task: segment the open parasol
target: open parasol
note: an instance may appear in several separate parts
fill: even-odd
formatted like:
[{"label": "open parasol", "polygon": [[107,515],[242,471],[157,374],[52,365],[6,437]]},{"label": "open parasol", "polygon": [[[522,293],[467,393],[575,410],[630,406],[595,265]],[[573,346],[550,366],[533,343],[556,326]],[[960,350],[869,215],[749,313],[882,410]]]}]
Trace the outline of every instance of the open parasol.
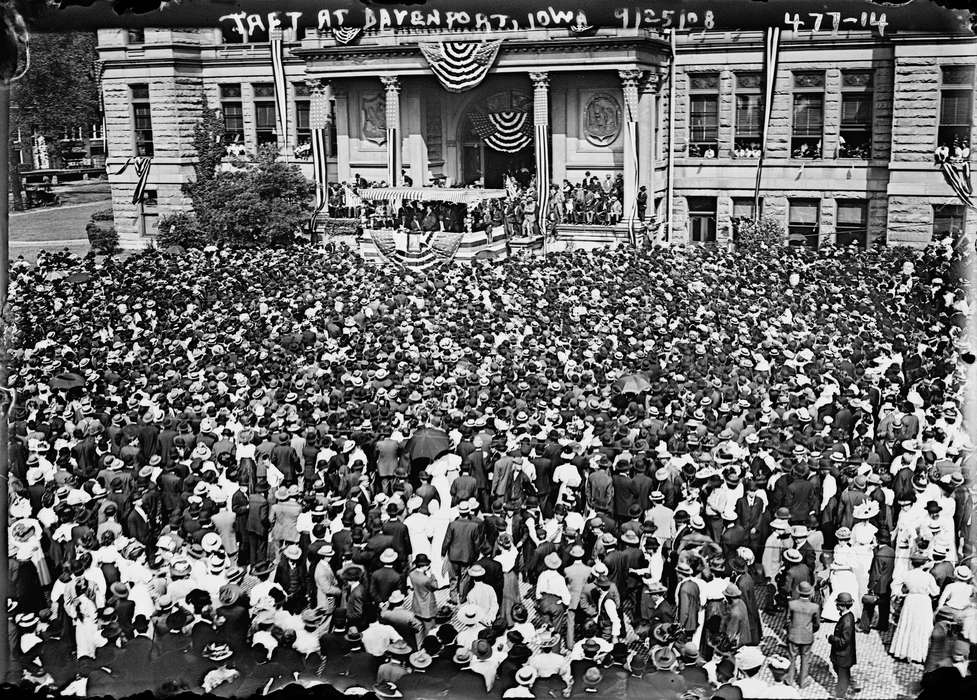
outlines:
[{"label": "open parasol", "polygon": [[78,374],[69,372],[65,372],[55,376],[50,383],[50,387],[53,389],[65,390],[75,388],[80,388],[86,386],[86,381],[84,377]]},{"label": "open parasol", "polygon": [[624,394],[637,394],[649,390],[652,385],[644,375],[639,373],[622,376],[614,382],[613,386],[619,391]]},{"label": "open parasol", "polygon": [[92,277],[91,273],[83,272],[77,272],[69,275],[65,277],[66,281],[73,283],[81,283],[89,281]]}]

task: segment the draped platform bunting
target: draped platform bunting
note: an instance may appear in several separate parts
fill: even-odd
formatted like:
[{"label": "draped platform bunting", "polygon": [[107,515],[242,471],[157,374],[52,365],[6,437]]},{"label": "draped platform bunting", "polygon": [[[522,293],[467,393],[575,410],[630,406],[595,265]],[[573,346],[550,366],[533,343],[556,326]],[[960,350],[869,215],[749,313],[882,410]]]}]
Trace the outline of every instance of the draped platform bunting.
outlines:
[{"label": "draped platform bunting", "polygon": [[966,160],[956,163],[949,158],[942,154],[937,154],[937,162],[947,183],[965,206],[977,210],[977,202],[974,198],[972,185],[970,164]]},{"label": "draped platform bunting", "polygon": [[315,90],[312,95],[310,102],[310,116],[309,123],[311,130],[311,139],[313,162],[313,178],[316,185],[316,197],[314,211],[310,218],[309,227],[311,232],[315,231],[318,217],[328,204],[327,146],[329,113],[330,109],[329,100],[324,90]]},{"label": "draped platform bunting", "polygon": [[527,112],[519,112],[506,111],[496,113],[486,114],[474,111],[470,116],[475,131],[485,144],[499,152],[512,153],[517,152],[528,146],[532,140],[532,127]]},{"label": "draped platform bunting", "polygon": [[371,231],[370,235],[380,256],[387,262],[417,272],[422,272],[443,263],[450,262],[454,257],[460,245],[463,235],[459,233],[446,233],[433,231],[427,234],[416,251],[402,251],[397,249],[392,234],[388,232],[378,231]]},{"label": "draped platform bunting", "polygon": [[432,71],[445,89],[451,92],[462,92],[479,85],[486,76],[498,54],[502,39],[483,42],[422,42],[418,45]]},{"label": "draped platform bunting", "polygon": [[341,28],[336,28],[332,29],[333,36],[337,42],[344,45],[348,45],[357,39],[363,31],[362,28],[345,27]]}]

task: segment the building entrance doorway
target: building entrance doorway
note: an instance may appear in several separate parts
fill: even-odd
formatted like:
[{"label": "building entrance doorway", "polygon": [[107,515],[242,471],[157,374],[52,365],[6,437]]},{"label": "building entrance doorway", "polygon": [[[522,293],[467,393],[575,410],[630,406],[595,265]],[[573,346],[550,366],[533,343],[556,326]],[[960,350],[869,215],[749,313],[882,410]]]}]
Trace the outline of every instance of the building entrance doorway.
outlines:
[{"label": "building entrance doorway", "polygon": [[[535,154],[530,132],[526,133],[525,128],[532,129],[532,98],[520,90],[507,90],[491,94],[483,100],[478,100],[469,106],[468,111],[459,123],[460,165],[459,171],[463,185],[471,185],[479,181],[487,188],[504,188],[507,174],[513,176],[520,185],[528,186],[535,171]],[[493,140],[507,149],[526,143],[520,149],[511,152],[493,147],[489,142]],[[524,128],[515,127],[518,122]]]}]

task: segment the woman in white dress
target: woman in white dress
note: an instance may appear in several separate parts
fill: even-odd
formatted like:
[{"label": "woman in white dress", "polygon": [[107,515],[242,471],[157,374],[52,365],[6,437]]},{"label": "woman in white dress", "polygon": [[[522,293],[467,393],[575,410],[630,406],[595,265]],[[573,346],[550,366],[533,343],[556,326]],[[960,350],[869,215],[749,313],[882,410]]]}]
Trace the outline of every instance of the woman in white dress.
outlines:
[{"label": "woman in white dress", "polygon": [[839,594],[846,591],[855,600],[851,610],[857,619],[861,612],[861,597],[858,592],[859,584],[855,572],[855,553],[850,544],[851,534],[849,528],[840,528],[835,535],[839,540],[834,550],[833,559],[829,567],[828,586],[830,593],[825,603],[822,613],[822,619],[829,621],[839,621],[841,614],[836,606],[836,601]]},{"label": "woman in white dress", "polygon": [[456,508],[442,507],[438,500],[431,500],[428,505],[432,538],[430,555],[431,563],[431,571],[441,588],[449,583],[449,577],[445,569],[445,562],[441,553],[449,522],[459,516]]},{"label": "woman in white dress", "polygon": [[893,580],[899,580],[910,568],[909,560],[916,537],[916,530],[918,521],[913,510],[913,501],[909,499],[899,500],[900,511],[893,536],[893,544],[895,551],[895,555],[893,571]]},{"label": "woman in white dress", "polygon": [[879,506],[877,501],[869,500],[854,509],[853,516],[856,521],[852,528],[851,546],[853,555],[853,569],[858,585],[858,595],[854,596],[858,602],[868,592],[869,573],[873,562],[877,528],[869,521],[879,514]]},{"label": "woman in white dress", "polygon": [[932,602],[934,597],[940,594],[939,587],[931,574],[921,567],[928,561],[924,555],[917,553],[910,558],[911,569],[899,580],[893,579],[892,590],[893,597],[904,597],[900,615],[892,640],[889,651],[895,658],[920,663],[926,659],[930,636],[933,630],[934,622]]}]

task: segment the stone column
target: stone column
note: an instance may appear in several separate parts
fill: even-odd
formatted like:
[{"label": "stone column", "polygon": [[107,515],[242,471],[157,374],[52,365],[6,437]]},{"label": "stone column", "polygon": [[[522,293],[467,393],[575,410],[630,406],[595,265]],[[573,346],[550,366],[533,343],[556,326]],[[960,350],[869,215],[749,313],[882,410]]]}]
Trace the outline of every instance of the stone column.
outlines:
[{"label": "stone column", "polygon": [[353,174],[350,167],[350,149],[349,104],[348,91],[344,84],[341,83],[333,86],[335,109],[335,124],[337,139],[336,157],[337,161],[337,181],[342,182],[349,182]]},{"label": "stone column", "polygon": [[385,90],[385,101],[388,157],[387,162],[387,178],[388,186],[395,187],[400,184],[400,172],[402,160],[401,148],[400,111],[400,95],[401,85],[397,76],[381,76],[380,78]]},{"label": "stone column", "polygon": [[657,160],[657,118],[657,97],[666,79],[666,74],[649,73],[639,85],[638,112],[638,185],[646,187],[648,198],[645,213],[645,221],[653,220],[655,213],[655,172]]},{"label": "stone column", "polygon": [[635,211],[637,188],[635,184],[639,175],[638,169],[641,155],[636,159],[632,156],[638,152],[640,141],[634,142],[628,123],[638,121],[638,85],[642,75],[642,71],[635,69],[618,70],[622,84],[625,126],[624,133],[624,162],[623,219],[625,223]]}]

